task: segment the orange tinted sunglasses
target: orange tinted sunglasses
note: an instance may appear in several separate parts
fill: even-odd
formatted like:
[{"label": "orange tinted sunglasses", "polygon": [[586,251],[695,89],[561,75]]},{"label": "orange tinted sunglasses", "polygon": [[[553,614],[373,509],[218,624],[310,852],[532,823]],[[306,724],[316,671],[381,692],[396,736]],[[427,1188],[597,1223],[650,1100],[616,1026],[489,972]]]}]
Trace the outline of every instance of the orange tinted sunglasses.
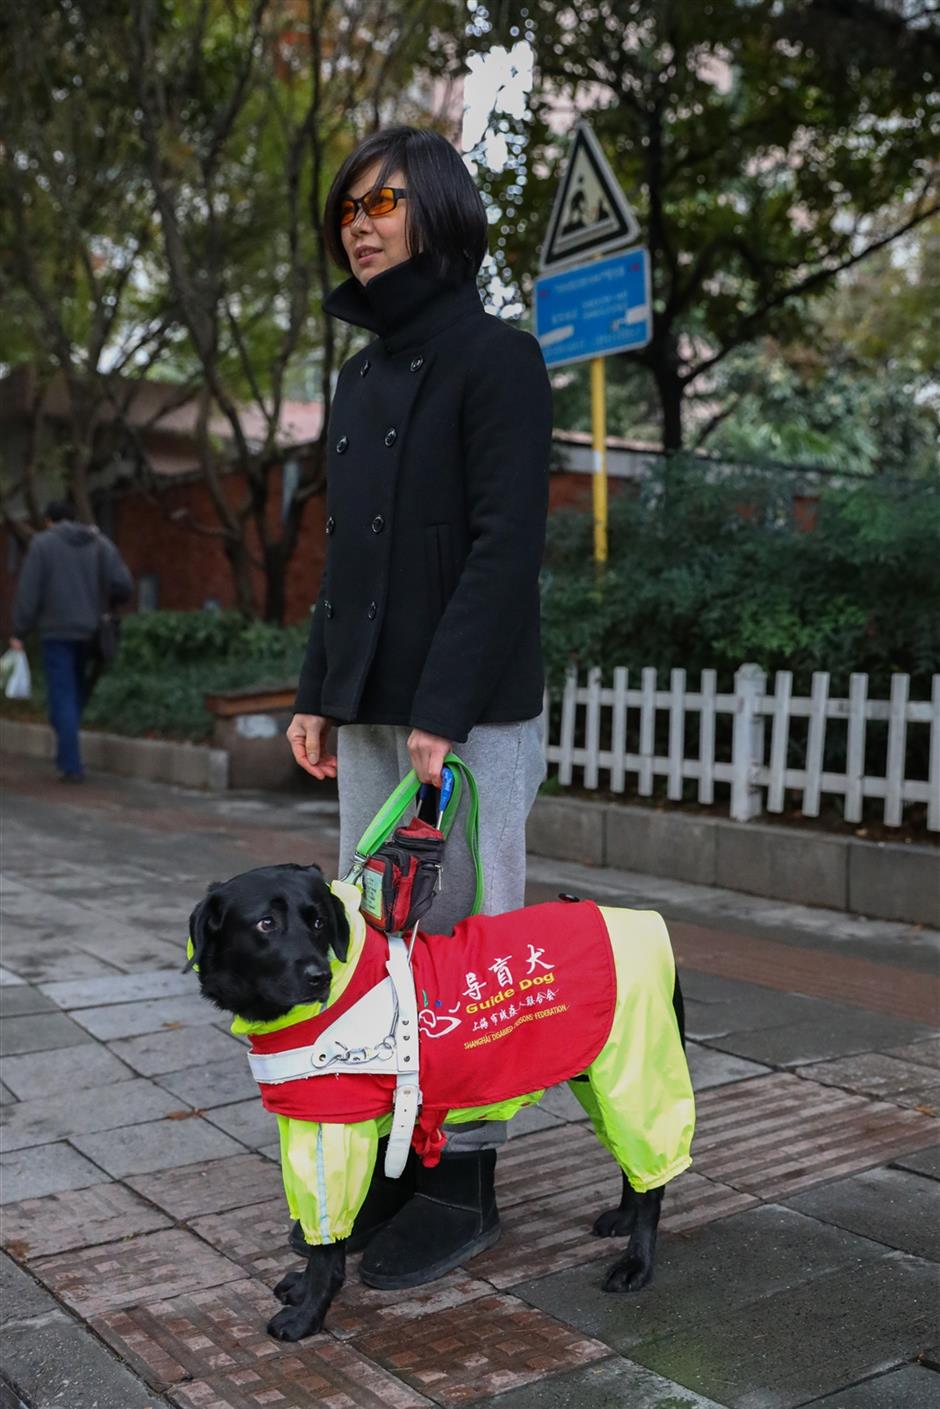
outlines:
[{"label": "orange tinted sunglasses", "polygon": [[407,196],[407,189],[395,188],[385,186],[368,192],[362,198],[345,197],[340,201],[339,212],[341,226],[349,225],[354,221],[360,207],[369,218],[388,215],[396,208],[399,201]]}]

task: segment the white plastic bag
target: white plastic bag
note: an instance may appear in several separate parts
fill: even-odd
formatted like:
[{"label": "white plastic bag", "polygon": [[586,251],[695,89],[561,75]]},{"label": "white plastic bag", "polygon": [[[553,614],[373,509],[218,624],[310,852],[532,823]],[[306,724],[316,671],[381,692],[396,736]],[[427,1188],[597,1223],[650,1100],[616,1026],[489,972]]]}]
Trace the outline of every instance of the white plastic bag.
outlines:
[{"label": "white plastic bag", "polygon": [[3,682],[5,698],[16,700],[28,700],[31,696],[31,675],[27,656],[25,650],[18,648],[10,648],[0,659],[0,678]]}]

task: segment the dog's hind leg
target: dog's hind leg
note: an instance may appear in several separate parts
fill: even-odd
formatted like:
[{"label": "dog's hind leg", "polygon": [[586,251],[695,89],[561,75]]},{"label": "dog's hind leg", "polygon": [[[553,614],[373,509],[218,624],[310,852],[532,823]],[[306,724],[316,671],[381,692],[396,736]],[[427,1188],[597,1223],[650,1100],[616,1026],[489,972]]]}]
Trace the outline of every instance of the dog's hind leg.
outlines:
[{"label": "dog's hind leg", "polygon": [[675,976],[673,995],[673,1007],[676,1017],[680,1038],[684,1050],[686,1041],[684,997],[677,968]]},{"label": "dog's hind leg", "polygon": [[633,1190],[626,1176],[622,1174],[622,1187],[621,1200],[618,1207],[607,1210],[599,1215],[592,1226],[592,1232],[595,1236],[606,1237],[617,1237],[626,1236],[632,1233],[637,1215],[639,1195]]},{"label": "dog's hind leg", "polygon": [[572,1083],[572,1088],[589,1115],[599,1140],[615,1158],[624,1176],[620,1207],[601,1216],[594,1231],[607,1236],[630,1232],[628,1247],[606,1276],[605,1291],[638,1291],[651,1280],[664,1185],[690,1165],[689,1148],[694,1128],[694,1098],[683,1046],[684,1015],[681,989],[663,919],[655,913],[601,908],[612,942],[617,978],[617,1003],[608,1039],[587,1071],[588,1083]]},{"label": "dog's hind leg", "polygon": [[[633,1229],[636,1213],[636,1195],[626,1176],[622,1175],[621,1203],[615,1208],[604,1211],[597,1217],[592,1226],[592,1234],[602,1237],[627,1236]],[[616,1161],[617,1157],[609,1139],[600,1105],[587,1075],[581,1075],[569,1081],[568,1086],[590,1118],[595,1134],[599,1141]]]},{"label": "dog's hind leg", "polygon": [[272,1318],[267,1327],[269,1334],[280,1341],[295,1342],[321,1331],[330,1304],[345,1280],[346,1240],[341,1241],[312,1248],[305,1267],[300,1274],[300,1282],[291,1284],[291,1301]]},{"label": "dog's hind leg", "polygon": [[649,1283],[652,1277],[659,1221],[663,1196],[663,1187],[643,1193],[631,1192],[634,1209],[634,1221],[629,1243],[623,1256],[610,1268],[602,1288],[607,1292],[626,1292],[639,1291]]}]

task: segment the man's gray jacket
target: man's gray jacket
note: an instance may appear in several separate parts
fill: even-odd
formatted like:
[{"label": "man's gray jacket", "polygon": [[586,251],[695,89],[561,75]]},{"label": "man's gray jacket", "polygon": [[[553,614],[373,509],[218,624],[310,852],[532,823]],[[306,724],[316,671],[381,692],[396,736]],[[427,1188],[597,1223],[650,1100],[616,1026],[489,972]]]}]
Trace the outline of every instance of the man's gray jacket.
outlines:
[{"label": "man's gray jacket", "polygon": [[95,635],[101,615],[102,599],[106,594],[109,607],[130,599],[134,582],[115,545],[96,529],[83,524],[62,521],[34,536],[19,576],[12,612],[12,635],[21,638],[37,626],[41,637],[66,640],[87,640]]}]

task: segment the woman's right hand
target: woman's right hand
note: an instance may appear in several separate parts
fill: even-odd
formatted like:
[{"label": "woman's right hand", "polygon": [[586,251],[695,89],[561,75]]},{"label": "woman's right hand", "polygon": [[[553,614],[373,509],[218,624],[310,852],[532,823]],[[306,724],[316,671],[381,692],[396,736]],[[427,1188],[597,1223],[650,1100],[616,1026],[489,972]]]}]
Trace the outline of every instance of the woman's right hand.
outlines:
[{"label": "woman's right hand", "polygon": [[319,715],[294,714],[286,733],[296,764],[317,779],[337,778],[337,757],[325,751],[326,739],[333,720]]}]

